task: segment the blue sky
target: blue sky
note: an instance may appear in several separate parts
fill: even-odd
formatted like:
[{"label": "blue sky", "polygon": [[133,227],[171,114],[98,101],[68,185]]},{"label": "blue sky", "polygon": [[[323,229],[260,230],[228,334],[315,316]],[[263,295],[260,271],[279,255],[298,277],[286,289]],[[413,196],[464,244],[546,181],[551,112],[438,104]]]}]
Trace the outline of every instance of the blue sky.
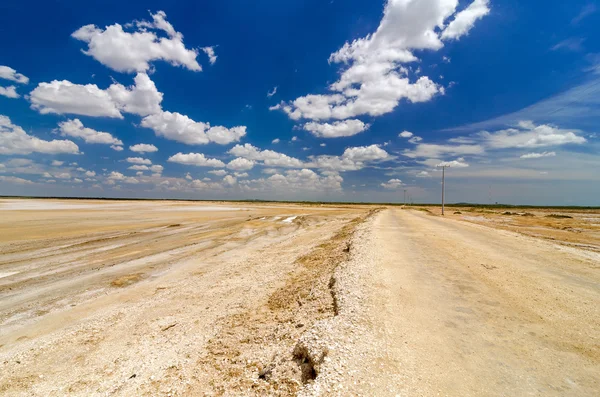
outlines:
[{"label": "blue sky", "polygon": [[28,1],[6,0],[0,7],[0,194],[168,198],[375,201],[403,201],[404,191],[416,202],[439,202],[441,165],[447,165],[447,197],[450,202],[577,205],[600,205],[600,95],[600,5],[592,1],[441,0],[321,1],[122,2]]}]

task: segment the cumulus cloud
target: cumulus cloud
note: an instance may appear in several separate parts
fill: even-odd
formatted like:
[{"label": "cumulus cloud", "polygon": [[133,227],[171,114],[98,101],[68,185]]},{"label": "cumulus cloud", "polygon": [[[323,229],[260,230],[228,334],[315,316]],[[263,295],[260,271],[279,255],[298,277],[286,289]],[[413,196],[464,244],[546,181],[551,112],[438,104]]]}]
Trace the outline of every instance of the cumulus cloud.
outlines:
[{"label": "cumulus cloud", "polygon": [[278,87],[276,85],[272,90],[267,93],[267,97],[269,97],[269,98],[275,95],[277,92]]},{"label": "cumulus cloud", "polygon": [[405,138],[409,138],[413,137],[413,133],[408,131],[404,131],[399,134],[399,137]]},{"label": "cumulus cloud", "polygon": [[381,183],[381,186],[385,188],[385,189],[389,189],[392,190],[397,189],[403,185],[402,181],[399,179],[391,179],[387,182]]},{"label": "cumulus cloud", "polygon": [[276,144],[280,143],[280,139],[278,138],[272,140],[272,144]]},{"label": "cumulus cloud", "polygon": [[545,157],[551,157],[556,156],[556,153],[554,152],[545,152],[539,153],[531,152],[533,153],[528,153],[520,156],[520,158],[525,159],[535,159]]},{"label": "cumulus cloud", "polygon": [[421,178],[427,178],[431,177],[430,173],[427,171],[421,171],[416,174],[416,177]]},{"label": "cumulus cloud", "polygon": [[[159,11],[155,14],[151,14],[153,21],[137,21],[124,27],[117,23],[102,29],[92,24],[83,26],[72,34],[75,39],[80,40],[88,44],[88,49],[82,52],[92,57],[104,65],[118,72],[144,72],[148,70],[151,62],[159,60],[165,61],[175,66],[181,66],[193,71],[202,71],[201,67],[196,60],[199,51],[192,49],[187,49],[183,42],[183,35],[175,30],[171,24],[166,20],[166,15],[163,11]],[[131,32],[126,30],[134,26],[138,29]],[[167,37],[158,37],[161,31],[165,33]]]},{"label": "cumulus cloud", "polygon": [[73,137],[83,139],[86,143],[95,144],[103,144],[119,146],[123,144],[121,140],[115,138],[110,133],[97,131],[93,129],[85,127],[79,119],[73,119],[59,123],[59,128],[58,130],[61,136]]},{"label": "cumulus cloud", "polygon": [[0,79],[4,79],[6,80],[13,81],[20,84],[29,84],[29,78],[22,74],[17,72],[16,70],[10,67],[0,65]]},{"label": "cumulus cloud", "polygon": [[325,138],[332,138],[353,136],[369,128],[369,125],[357,119],[349,119],[351,120],[339,121],[332,123],[334,124],[310,122],[304,125],[304,129],[310,132],[315,136]]},{"label": "cumulus cloud", "polygon": [[20,95],[16,92],[16,88],[15,86],[1,87],[0,85],[0,95],[9,98],[15,99],[20,97]]},{"label": "cumulus cloud", "polygon": [[35,152],[39,153],[56,154],[64,153],[75,154],[79,154],[79,148],[75,143],[69,140],[58,140],[46,141],[28,134],[19,126],[12,123],[9,117],[0,115],[0,154],[8,155],[9,154],[29,154]]},{"label": "cumulus cloud", "polygon": [[108,181],[112,181],[113,183],[117,181],[119,182],[123,182],[129,184],[138,184],[139,180],[133,177],[130,177],[126,176],[119,172],[115,171],[113,171],[108,175],[107,179]]},{"label": "cumulus cloud", "polygon": [[217,56],[215,55],[214,46],[209,46],[201,48],[204,53],[208,56],[210,64],[212,65],[215,64],[216,60],[217,60]]},{"label": "cumulus cloud", "polygon": [[367,166],[368,162],[377,162],[386,161],[392,157],[387,152],[376,145],[371,145],[369,146],[355,147],[347,148],[341,156],[323,155],[310,157],[311,161],[310,166],[319,169],[339,172],[359,170]]},{"label": "cumulus cloud", "polygon": [[239,157],[227,163],[227,168],[236,171],[246,171],[251,169],[254,167],[255,163],[253,160],[249,160],[241,157]]},{"label": "cumulus cloud", "polygon": [[111,145],[110,148],[116,151],[122,151],[124,147],[116,145]]},{"label": "cumulus cloud", "polygon": [[223,170],[211,170],[213,171],[208,171],[209,174],[212,174],[218,176],[223,176],[227,174],[227,171]]},{"label": "cumulus cloud", "polygon": [[158,148],[154,145],[150,144],[137,144],[129,147],[130,150],[134,152],[142,153],[146,153],[157,152]]},{"label": "cumulus cloud", "polygon": [[126,159],[127,162],[133,164],[147,165],[151,165],[152,164],[150,160],[139,157],[130,157]]},{"label": "cumulus cloud", "polygon": [[167,139],[172,140],[190,145],[205,144],[212,142],[223,145],[239,141],[242,137],[246,135],[246,126],[240,126],[229,128],[218,126],[211,127],[209,123],[197,122],[186,116],[176,112],[161,111],[163,112],[150,115],[142,119],[141,126],[154,130],[157,136],[161,136]]},{"label": "cumulus cloud", "polygon": [[288,103],[282,103],[269,109],[274,110],[283,110],[292,120],[309,119],[316,120],[353,118],[362,115],[379,116],[393,111],[402,99],[413,103],[430,101],[437,93],[444,94],[444,89],[426,76],[422,76],[415,80],[410,78],[407,70],[402,64],[419,61],[412,51],[419,50],[438,50],[443,47],[442,39],[456,39],[470,30],[475,21],[487,13],[482,10],[487,9],[485,0],[477,0],[466,9],[458,13],[442,34],[446,22],[456,11],[458,0],[423,0],[419,1],[401,0],[391,0],[386,3],[382,20],[374,33],[345,44],[330,56],[329,62],[342,64],[345,68],[337,81],[329,86],[331,93],[323,95],[306,95]]},{"label": "cumulus cloud", "polygon": [[173,162],[181,164],[198,166],[201,167],[213,167],[215,168],[224,167],[225,165],[221,160],[210,158],[205,157],[205,155],[201,153],[190,153],[186,154],[180,153],[175,154],[168,159],[169,162]]},{"label": "cumulus cloud", "polygon": [[265,179],[246,180],[240,182],[242,190],[253,191],[269,191],[280,192],[284,191],[289,192],[296,192],[305,191],[310,192],[333,191],[341,191],[343,179],[339,174],[334,172],[318,174],[312,170],[304,168],[297,170],[289,170],[284,173],[276,173]]},{"label": "cumulus cloud", "polygon": [[65,80],[60,81],[56,80],[49,83],[41,82],[30,94],[31,107],[43,114],[55,113],[60,114],[74,114],[97,117],[123,118],[121,112],[125,112],[145,116],[153,113],[160,112],[163,94],[158,91],[155,85],[145,73],[139,73],[134,79],[135,85],[128,87],[115,83],[103,90],[94,84],[81,85]]},{"label": "cumulus cloud", "polygon": [[123,118],[115,102],[113,101],[108,92],[99,88],[94,84],[81,85],[72,83],[66,80],[59,81],[55,80],[49,83],[41,82],[30,94],[31,107],[43,114],[55,113],[58,114],[74,114],[99,117],[103,117]]},{"label": "cumulus cloud", "polygon": [[441,38],[444,39],[458,39],[462,36],[466,35],[473,27],[476,21],[489,14],[490,10],[489,5],[489,0],[474,0],[466,9],[456,14],[455,18],[449,23],[442,33]]},{"label": "cumulus cloud", "polygon": [[291,157],[281,153],[270,150],[262,150],[249,144],[245,144],[243,145],[237,145],[228,151],[229,154],[250,160],[259,161],[268,166],[275,167],[300,168],[304,165],[301,160]]},{"label": "cumulus cloud", "polygon": [[234,176],[230,175],[226,175],[223,179],[223,183],[226,185],[231,186],[235,185],[237,183],[237,179]]},{"label": "cumulus cloud", "polygon": [[463,158],[459,158],[456,160],[442,162],[436,165],[436,167],[443,167],[460,168],[464,168],[469,166],[469,164],[467,164]]},{"label": "cumulus cloud", "polygon": [[139,171],[145,171],[149,170],[149,167],[146,165],[136,165],[138,164],[128,167],[128,169]]}]

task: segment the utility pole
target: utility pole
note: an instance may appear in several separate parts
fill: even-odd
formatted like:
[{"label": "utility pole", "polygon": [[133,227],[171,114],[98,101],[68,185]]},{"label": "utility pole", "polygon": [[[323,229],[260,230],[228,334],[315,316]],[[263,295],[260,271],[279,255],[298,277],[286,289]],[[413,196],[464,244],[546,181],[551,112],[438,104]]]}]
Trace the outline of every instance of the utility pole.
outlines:
[{"label": "utility pole", "polygon": [[442,208],[442,216],[444,216],[444,205],[445,205],[444,201],[445,189],[445,166],[443,166],[442,169]]},{"label": "utility pole", "polygon": [[442,163],[437,166],[442,168],[442,216],[444,216],[445,204],[445,168],[449,167],[451,166],[443,163]]}]

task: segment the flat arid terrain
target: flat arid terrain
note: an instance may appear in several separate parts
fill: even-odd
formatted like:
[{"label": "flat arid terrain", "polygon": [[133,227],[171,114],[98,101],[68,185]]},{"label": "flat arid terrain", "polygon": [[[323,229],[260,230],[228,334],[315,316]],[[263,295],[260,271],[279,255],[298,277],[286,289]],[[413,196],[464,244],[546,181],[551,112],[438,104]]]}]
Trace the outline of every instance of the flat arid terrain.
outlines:
[{"label": "flat arid terrain", "polygon": [[598,396],[600,390],[600,211],[535,209],[513,210],[481,210],[470,208],[447,208],[446,217],[439,216],[439,208],[266,203],[86,200],[0,199],[0,396],[245,396],[250,395],[363,396]]}]

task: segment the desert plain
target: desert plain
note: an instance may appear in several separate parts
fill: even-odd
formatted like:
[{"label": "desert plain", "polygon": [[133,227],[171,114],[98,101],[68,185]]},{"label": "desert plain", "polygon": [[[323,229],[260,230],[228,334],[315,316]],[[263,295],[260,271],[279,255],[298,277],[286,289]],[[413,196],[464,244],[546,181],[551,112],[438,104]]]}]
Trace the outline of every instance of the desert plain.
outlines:
[{"label": "desert plain", "polygon": [[600,392],[600,210],[573,209],[494,209],[448,207],[443,218],[438,207],[231,202],[21,199],[0,199],[0,396],[169,396],[324,395],[413,396],[545,395],[598,396]]}]

